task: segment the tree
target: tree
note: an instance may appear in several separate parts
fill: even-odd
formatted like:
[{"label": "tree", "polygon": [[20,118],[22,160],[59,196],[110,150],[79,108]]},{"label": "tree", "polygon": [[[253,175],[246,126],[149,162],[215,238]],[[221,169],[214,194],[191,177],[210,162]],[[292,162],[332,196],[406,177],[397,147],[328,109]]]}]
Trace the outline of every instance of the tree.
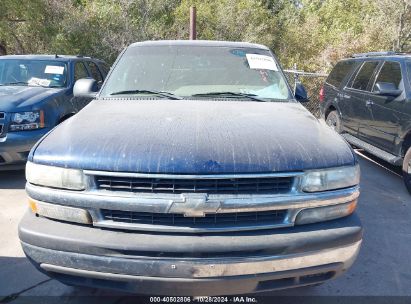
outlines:
[{"label": "tree", "polygon": [[172,23],[172,13],[174,8],[178,2],[173,0],[158,1],[138,0],[123,0],[115,1],[93,0],[71,1],[65,0],[63,6],[59,0],[54,3],[54,9],[61,18],[58,23],[58,28],[57,33],[51,43],[50,48],[59,53],[87,54],[113,62],[121,50],[131,43],[142,40],[157,39],[161,39],[165,37],[168,29]]},{"label": "tree", "polygon": [[383,32],[386,37],[385,39],[389,41],[393,50],[402,52],[411,50],[411,0],[375,0],[376,8],[376,20],[378,20],[378,24],[383,25],[380,29],[382,34]]},{"label": "tree", "polygon": [[32,38],[39,38],[43,35],[44,21],[45,3],[41,0],[26,0],[20,1],[6,0],[2,0],[0,6],[0,53],[23,53],[35,51],[42,43]]},{"label": "tree", "polygon": [[357,52],[386,50],[411,51],[411,0],[161,0],[0,0],[0,54],[11,53],[49,53],[89,55],[113,62],[121,50],[132,42],[155,39],[187,39],[189,30],[189,6],[197,6],[197,30],[199,39],[246,41],[264,44],[272,48],[279,57],[284,67],[290,67],[296,62],[299,68],[314,71],[329,71],[337,60]]},{"label": "tree", "polygon": [[187,39],[189,31],[189,16],[188,14],[190,6],[196,6],[197,10],[197,38],[202,39],[225,40],[233,40],[255,42],[272,45],[277,37],[276,21],[260,1],[254,0],[208,0],[204,1],[196,0],[183,0],[179,6],[175,9],[175,22],[173,27],[175,39]]}]

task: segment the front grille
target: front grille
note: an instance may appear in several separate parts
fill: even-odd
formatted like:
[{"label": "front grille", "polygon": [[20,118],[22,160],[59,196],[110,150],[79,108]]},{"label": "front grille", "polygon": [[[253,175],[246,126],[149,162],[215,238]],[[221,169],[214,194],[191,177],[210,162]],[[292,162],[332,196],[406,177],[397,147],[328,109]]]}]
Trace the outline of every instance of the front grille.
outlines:
[{"label": "front grille", "polygon": [[5,113],[4,112],[0,112],[0,120],[4,119],[5,117]]},{"label": "front grille", "polygon": [[221,179],[217,178],[203,179],[154,178],[136,177],[124,177],[102,176],[96,176],[96,184],[99,189],[113,191],[120,191],[146,193],[172,193],[176,194],[185,193],[231,194],[279,194],[288,193],[292,188],[293,177],[268,177],[246,178],[233,178]]},{"label": "front grille", "polygon": [[102,209],[101,213],[104,219],[110,221],[123,223],[138,224],[160,225],[181,227],[200,228],[205,228],[216,227],[220,228],[227,227],[235,227],[251,225],[274,225],[283,223],[284,220],[287,214],[287,210],[258,211],[254,212],[219,213],[207,214],[203,217],[187,217],[182,214],[161,213],[139,212],[123,211]]},{"label": "front grille", "polygon": [[3,129],[4,125],[2,124],[0,124],[0,134],[4,133],[3,132]]}]

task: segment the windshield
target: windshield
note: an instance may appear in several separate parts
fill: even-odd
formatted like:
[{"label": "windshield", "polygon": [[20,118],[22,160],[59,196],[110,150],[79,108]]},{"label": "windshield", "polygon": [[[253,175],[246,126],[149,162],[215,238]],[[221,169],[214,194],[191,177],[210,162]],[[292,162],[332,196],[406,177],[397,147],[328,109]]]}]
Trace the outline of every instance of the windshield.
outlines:
[{"label": "windshield", "polygon": [[62,62],[41,60],[13,59],[4,59],[0,61],[0,85],[9,85],[32,86],[55,87],[62,87],[66,86],[67,71],[66,64]]},{"label": "windshield", "polygon": [[291,96],[285,80],[280,72],[276,63],[269,51],[251,48],[208,47],[194,46],[141,46],[128,48],[115,67],[101,93],[102,98],[115,95],[139,93],[146,91],[166,92],[182,97],[216,97],[218,92],[220,97],[234,97],[243,98],[248,95],[267,100],[290,100]]}]

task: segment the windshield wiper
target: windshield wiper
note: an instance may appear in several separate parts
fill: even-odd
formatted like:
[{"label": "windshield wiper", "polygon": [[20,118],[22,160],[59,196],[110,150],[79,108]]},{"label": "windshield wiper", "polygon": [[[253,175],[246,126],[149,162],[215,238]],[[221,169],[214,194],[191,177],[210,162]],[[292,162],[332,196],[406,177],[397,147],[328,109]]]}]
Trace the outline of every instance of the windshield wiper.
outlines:
[{"label": "windshield wiper", "polygon": [[4,83],[0,84],[3,86],[12,85],[24,84],[26,85],[29,83],[27,82],[20,81],[16,82],[12,82]]},{"label": "windshield wiper", "polygon": [[252,100],[261,102],[265,102],[266,101],[262,99],[255,96],[258,96],[255,94],[247,93],[231,92],[227,91],[229,92],[211,92],[194,94],[191,96],[196,97],[206,97],[206,96],[210,97],[215,96],[224,97],[238,97],[247,98]]},{"label": "windshield wiper", "polygon": [[147,94],[151,94],[165,97],[171,99],[175,100],[179,100],[183,99],[182,97],[175,95],[169,92],[152,90],[123,90],[125,91],[120,91],[109,94],[112,95],[128,95]]}]

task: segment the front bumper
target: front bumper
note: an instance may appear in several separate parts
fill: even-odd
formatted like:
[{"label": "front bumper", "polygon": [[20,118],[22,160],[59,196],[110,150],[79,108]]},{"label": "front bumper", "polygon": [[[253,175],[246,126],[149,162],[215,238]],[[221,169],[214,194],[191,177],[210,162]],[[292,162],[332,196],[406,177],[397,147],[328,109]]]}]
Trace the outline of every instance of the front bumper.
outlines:
[{"label": "front bumper", "polygon": [[41,129],[28,131],[10,132],[3,137],[0,137],[0,170],[5,170],[18,169],[22,168],[27,160],[28,155],[30,150],[40,138],[51,130],[48,128]]},{"label": "front bumper", "polygon": [[188,295],[215,295],[259,292],[319,283],[339,275],[351,266],[358,254],[362,237],[361,223],[355,214],[348,217],[323,223],[268,230],[213,234],[163,234],[143,232],[131,232],[115,231],[70,224],[37,217],[27,212],[19,227],[19,236],[26,254],[39,270],[68,284],[120,289],[145,294]]}]

